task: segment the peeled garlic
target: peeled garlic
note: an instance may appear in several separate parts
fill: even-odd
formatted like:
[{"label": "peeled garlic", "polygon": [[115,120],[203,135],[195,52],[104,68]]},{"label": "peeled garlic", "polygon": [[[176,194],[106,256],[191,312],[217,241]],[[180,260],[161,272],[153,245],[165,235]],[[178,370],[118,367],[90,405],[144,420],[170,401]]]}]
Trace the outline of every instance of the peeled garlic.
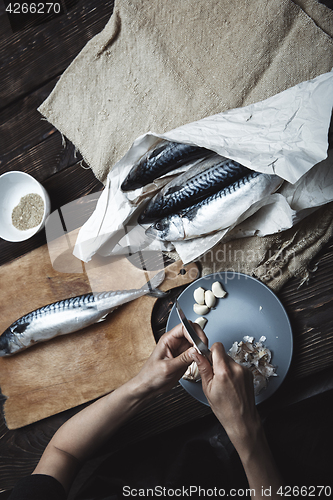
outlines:
[{"label": "peeled garlic", "polygon": [[223,288],[220,282],[217,281],[212,284],[212,291],[215,297],[220,298],[224,298],[227,294],[227,293]]},{"label": "peeled garlic", "polygon": [[183,379],[195,382],[199,381],[201,379],[199,370],[197,365],[196,362],[193,362],[187,369],[183,376]]},{"label": "peeled garlic", "polygon": [[211,290],[206,290],[204,296],[205,300],[205,304],[210,308],[212,308],[215,306],[216,302],[216,298],[214,294]]},{"label": "peeled garlic", "polygon": [[209,312],[209,308],[208,306],[195,303],[193,306],[193,309],[196,314],[200,316],[203,316]]},{"label": "peeled garlic", "polygon": [[193,296],[194,296],[194,300],[199,304],[203,305],[205,302],[205,298],[204,296],[205,292],[204,288],[200,287],[199,287],[195,289]]},{"label": "peeled garlic", "polygon": [[194,322],[198,324],[199,324],[199,325],[203,330],[207,322],[207,319],[204,317],[200,317],[198,318],[194,321]]}]

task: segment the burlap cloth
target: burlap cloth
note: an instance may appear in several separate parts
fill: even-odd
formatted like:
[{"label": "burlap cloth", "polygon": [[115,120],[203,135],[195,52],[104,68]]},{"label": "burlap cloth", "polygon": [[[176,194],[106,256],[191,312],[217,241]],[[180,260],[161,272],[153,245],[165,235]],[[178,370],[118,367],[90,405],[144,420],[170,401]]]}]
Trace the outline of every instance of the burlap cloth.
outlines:
[{"label": "burlap cloth", "polygon": [[[114,11],[104,30],[89,42],[65,72],[52,93],[38,110],[73,142],[98,179],[103,182],[111,168],[125,153],[137,137],[149,131],[162,133],[181,125],[214,114],[260,101],[299,83],[331,70],[333,66],[333,12],[314,0],[208,0],[167,0],[120,0],[115,3]],[[283,233],[263,238],[254,237],[222,243],[201,259],[204,273],[229,269],[255,275],[276,291],[294,274],[306,276],[307,263],[333,234],[333,206],[328,204],[293,228]]]}]

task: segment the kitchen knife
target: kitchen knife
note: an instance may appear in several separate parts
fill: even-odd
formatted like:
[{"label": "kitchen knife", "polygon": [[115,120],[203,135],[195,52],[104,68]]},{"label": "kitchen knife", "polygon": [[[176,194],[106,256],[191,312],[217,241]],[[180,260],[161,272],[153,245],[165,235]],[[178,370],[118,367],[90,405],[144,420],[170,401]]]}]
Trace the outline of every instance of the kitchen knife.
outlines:
[{"label": "kitchen knife", "polygon": [[189,336],[192,341],[194,346],[201,355],[203,355],[212,365],[212,353],[200,338],[197,334],[194,329],[190,323],[187,319],[179,304],[177,299],[175,303],[178,315]]}]

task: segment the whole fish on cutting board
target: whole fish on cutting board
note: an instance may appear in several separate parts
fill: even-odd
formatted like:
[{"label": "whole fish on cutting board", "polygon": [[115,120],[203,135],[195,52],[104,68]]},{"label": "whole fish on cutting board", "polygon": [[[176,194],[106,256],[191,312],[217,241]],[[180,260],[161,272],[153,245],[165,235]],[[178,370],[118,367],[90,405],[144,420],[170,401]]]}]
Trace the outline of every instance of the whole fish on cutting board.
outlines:
[{"label": "whole fish on cutting board", "polygon": [[197,202],[219,191],[242,177],[251,173],[251,170],[235,161],[216,154],[204,159],[192,167],[184,173],[178,176],[161,189],[150,201],[138,218],[139,224],[151,223],[168,215],[193,205]]},{"label": "whole fish on cutting board", "polygon": [[97,293],[90,293],[56,302],[37,309],[20,318],[7,328],[0,337],[0,356],[9,356],[25,349],[39,342],[43,342],[58,336],[74,332],[105,319],[113,310],[122,305],[144,295],[150,295],[158,298],[166,294],[157,288],[163,282],[165,274],[163,270],[158,273],[148,282],[143,285],[140,289],[122,290]]},{"label": "whole fish on cutting board", "polygon": [[252,171],[250,174],[240,179],[223,189],[188,208],[182,210],[177,213],[168,216],[154,223],[146,230],[146,234],[150,235],[164,241],[172,241],[187,240],[212,233],[228,227],[237,221],[239,217],[255,203],[259,201],[264,197],[274,192],[279,188],[283,181],[279,176]]},{"label": "whole fish on cutting board", "polygon": [[133,166],[121,186],[122,191],[130,191],[144,186],[152,182],[159,177],[189,162],[206,156],[212,154],[212,151],[206,149],[198,146],[163,140],[158,143],[156,147],[147,151]]}]

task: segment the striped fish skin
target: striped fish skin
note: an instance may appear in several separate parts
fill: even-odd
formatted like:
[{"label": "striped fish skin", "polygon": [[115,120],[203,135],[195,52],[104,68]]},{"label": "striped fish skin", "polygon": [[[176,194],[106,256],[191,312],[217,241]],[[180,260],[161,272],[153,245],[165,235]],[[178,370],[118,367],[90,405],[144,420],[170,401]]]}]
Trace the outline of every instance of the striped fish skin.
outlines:
[{"label": "striped fish skin", "polygon": [[157,238],[163,241],[174,241],[187,240],[213,233],[228,227],[236,222],[240,216],[256,202],[260,201],[264,197],[276,191],[281,185],[283,180],[276,175],[264,174],[252,171],[249,175],[242,178],[231,185],[190,207],[182,210],[176,214],[168,216],[156,222],[146,230],[146,234]]},{"label": "striped fish skin", "polygon": [[148,151],[138,162],[134,164],[121,186],[122,191],[130,191],[144,186],[152,182],[159,177],[181,166],[190,161],[212,154],[212,152],[204,148],[198,146],[162,140],[155,148]]},{"label": "striped fish skin", "polygon": [[121,305],[144,295],[149,295],[159,297],[163,292],[157,288],[164,279],[164,270],[154,276],[151,281],[145,284],[141,289],[123,290],[108,292],[103,292],[94,294],[90,293],[50,304],[33,311],[19,319],[10,325],[0,337],[0,356],[8,356],[21,351],[39,342],[43,342],[58,336],[74,332],[82,329],[95,323],[103,320],[108,314]]},{"label": "striped fish skin", "polygon": [[140,224],[151,223],[166,216],[193,205],[199,201],[217,192],[241,178],[251,173],[251,170],[235,161],[218,155],[214,155],[203,160],[198,164],[192,167],[186,172],[170,182],[150,200],[144,211],[139,216],[138,221]]}]

